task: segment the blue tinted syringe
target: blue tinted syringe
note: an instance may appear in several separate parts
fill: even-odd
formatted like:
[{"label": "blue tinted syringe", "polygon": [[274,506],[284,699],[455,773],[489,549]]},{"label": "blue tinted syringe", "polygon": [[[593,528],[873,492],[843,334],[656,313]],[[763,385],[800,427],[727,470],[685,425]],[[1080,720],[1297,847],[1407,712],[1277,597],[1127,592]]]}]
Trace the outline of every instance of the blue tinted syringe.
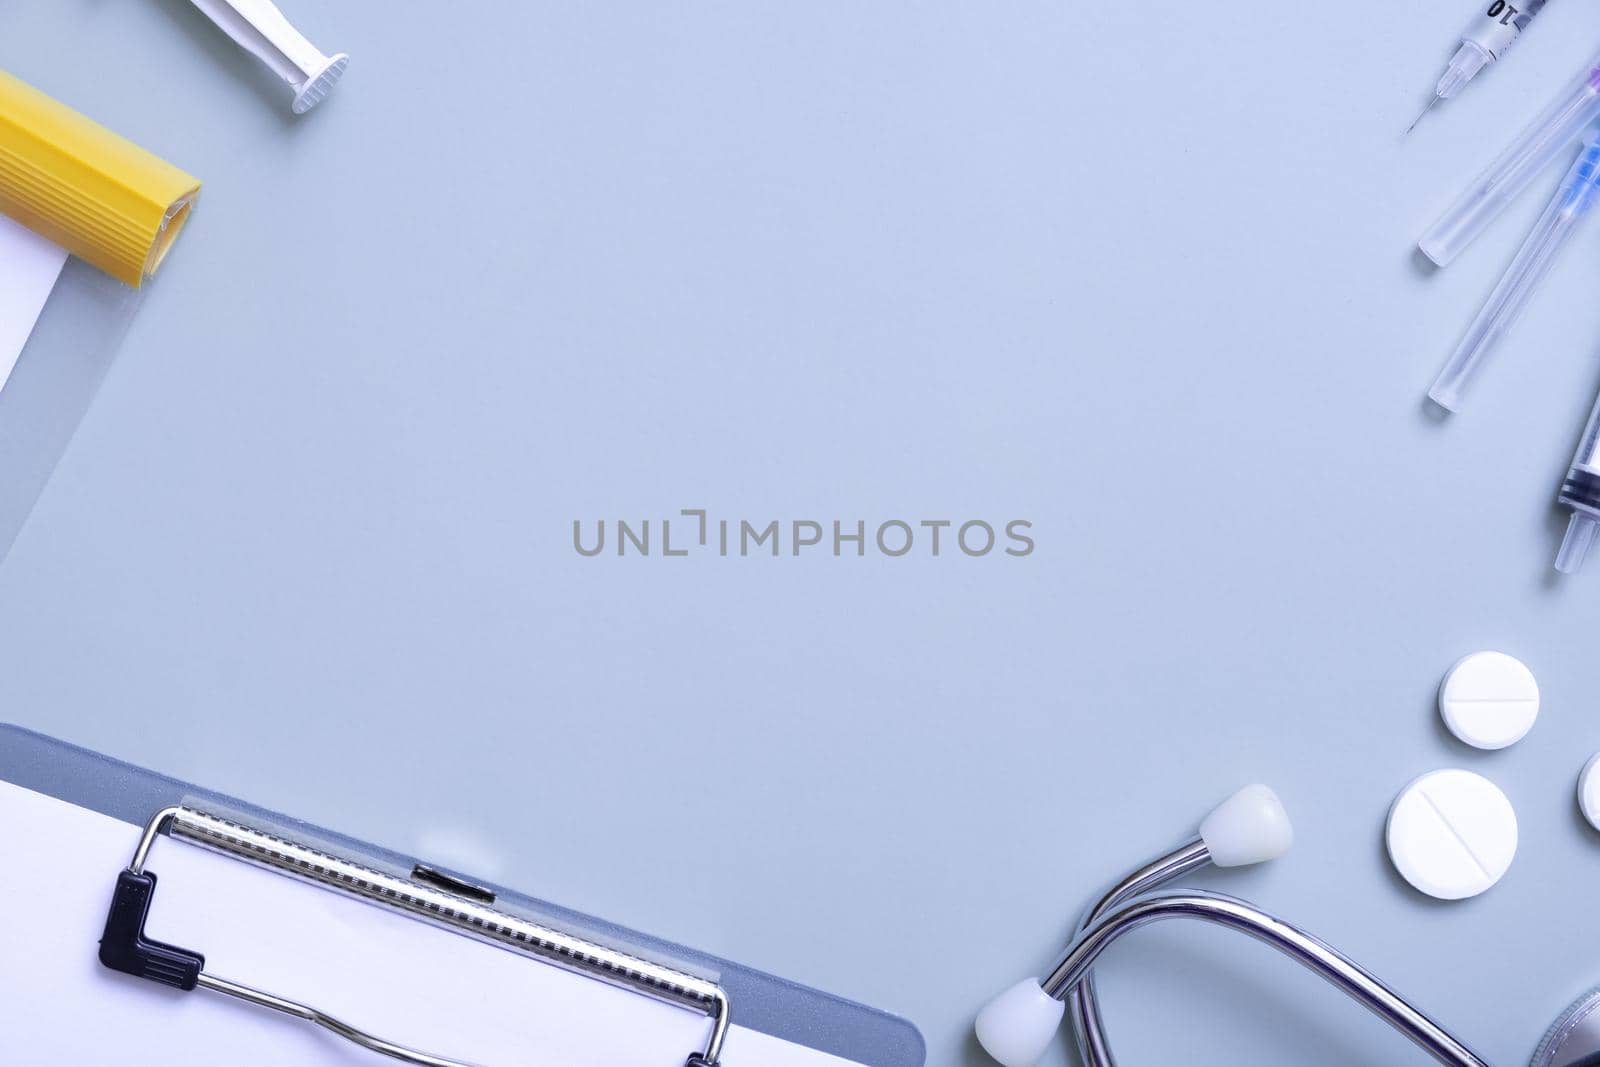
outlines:
[{"label": "blue tinted syringe", "polygon": [[1429,391],[1429,398],[1447,412],[1457,411],[1467,385],[1481,367],[1490,349],[1520,316],[1535,291],[1548,274],[1563,246],[1571,239],[1582,220],[1600,200],[1600,129],[1591,134],[1544,212]]}]

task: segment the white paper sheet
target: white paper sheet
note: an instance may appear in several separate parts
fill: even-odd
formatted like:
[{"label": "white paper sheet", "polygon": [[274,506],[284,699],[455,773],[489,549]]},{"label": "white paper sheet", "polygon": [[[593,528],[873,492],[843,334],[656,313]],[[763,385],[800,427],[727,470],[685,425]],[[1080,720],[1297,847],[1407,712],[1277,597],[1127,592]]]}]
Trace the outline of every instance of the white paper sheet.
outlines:
[{"label": "white paper sheet", "polygon": [[[159,879],[147,934],[206,954],[207,972],[308,1003],[382,1036],[487,1067],[681,1067],[688,1053],[701,1048],[710,1025],[704,1017],[177,841],[161,838],[147,866]],[[53,1067],[123,1062],[130,1057],[181,1067],[376,1067],[389,1062],[312,1026],[202,990],[184,993],[108,971],[95,958],[116,873],[126,865],[140,832],[130,825],[0,781],[0,824],[8,850],[0,869],[0,1016],[5,1062]],[[734,1025],[723,1056],[726,1067],[849,1067],[849,1061]]]},{"label": "white paper sheet", "polygon": [[0,214],[0,388],[4,387],[66,260],[67,252],[5,216]]}]

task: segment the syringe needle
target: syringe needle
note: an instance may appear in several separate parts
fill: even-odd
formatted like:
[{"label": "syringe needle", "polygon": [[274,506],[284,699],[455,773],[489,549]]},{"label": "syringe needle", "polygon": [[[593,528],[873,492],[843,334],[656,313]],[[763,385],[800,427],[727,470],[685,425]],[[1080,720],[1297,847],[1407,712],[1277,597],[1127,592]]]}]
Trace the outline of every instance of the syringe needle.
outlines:
[{"label": "syringe needle", "polygon": [[1435,95],[1430,98],[1429,102],[1424,108],[1407,128],[1403,136],[1408,136],[1420,122],[1432,109],[1442,97]]}]

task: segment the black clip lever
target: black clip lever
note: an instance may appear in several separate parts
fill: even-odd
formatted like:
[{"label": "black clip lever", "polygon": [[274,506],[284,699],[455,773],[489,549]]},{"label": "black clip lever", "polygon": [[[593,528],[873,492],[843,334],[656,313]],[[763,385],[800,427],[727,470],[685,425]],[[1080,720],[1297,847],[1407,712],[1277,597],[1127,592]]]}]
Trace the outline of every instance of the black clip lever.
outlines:
[{"label": "black clip lever", "polygon": [[204,955],[147,938],[144,929],[156,884],[154,873],[123,870],[119,875],[99,950],[101,964],[113,970],[188,991],[195,989],[205,964]]}]

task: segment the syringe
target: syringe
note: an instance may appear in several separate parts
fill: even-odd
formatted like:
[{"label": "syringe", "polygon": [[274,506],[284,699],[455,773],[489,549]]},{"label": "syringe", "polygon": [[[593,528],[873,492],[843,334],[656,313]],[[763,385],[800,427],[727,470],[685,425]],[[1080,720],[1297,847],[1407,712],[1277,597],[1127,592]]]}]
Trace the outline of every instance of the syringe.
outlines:
[{"label": "syringe", "polygon": [[1554,159],[1600,117],[1600,54],[1595,54],[1566,88],[1462,194],[1419,240],[1419,249],[1438,266],[1446,266]]},{"label": "syringe", "polygon": [[1575,232],[1582,219],[1600,198],[1600,130],[1589,137],[1546,209],[1431,388],[1427,396],[1446,411],[1456,412],[1465,387],[1479,369],[1490,348],[1517,320],[1540,283],[1546,277],[1562,247]]},{"label": "syringe", "polygon": [[1463,34],[1460,46],[1452,57],[1428,104],[1407,129],[1407,135],[1440,100],[1452,98],[1487,65],[1500,58],[1546,4],[1547,0],[1518,0],[1517,4],[1503,0],[1492,0],[1480,15],[1475,16]]},{"label": "syringe", "polygon": [[1591,545],[1600,529],[1600,399],[1598,397],[1559,495],[1560,502],[1572,510],[1567,530],[1556,559],[1556,569],[1565,574],[1573,574],[1579,570]]}]

